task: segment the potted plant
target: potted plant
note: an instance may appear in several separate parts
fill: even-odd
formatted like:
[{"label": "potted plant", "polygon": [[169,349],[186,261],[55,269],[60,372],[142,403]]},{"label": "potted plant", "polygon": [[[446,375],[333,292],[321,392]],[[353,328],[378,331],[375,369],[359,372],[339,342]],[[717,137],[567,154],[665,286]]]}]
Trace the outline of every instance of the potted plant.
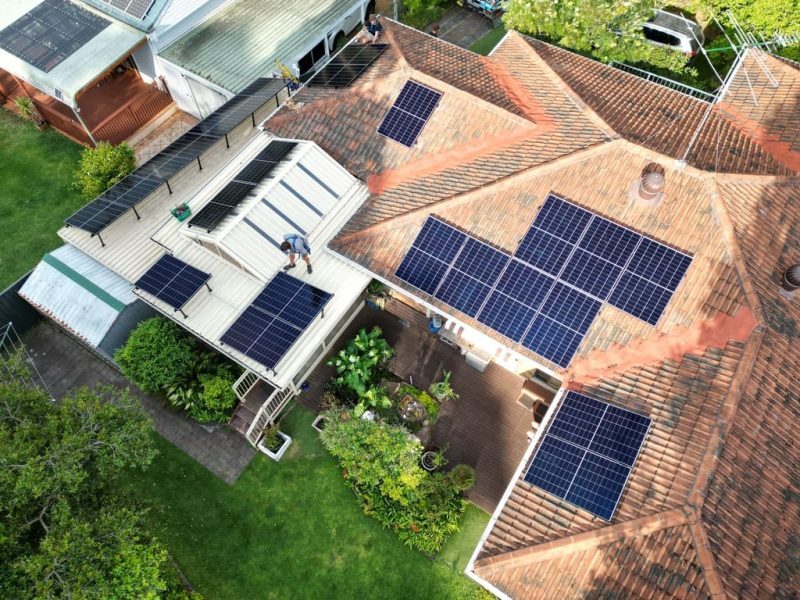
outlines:
[{"label": "potted plant", "polygon": [[367,293],[366,304],[372,308],[380,310],[384,309],[388,296],[385,285],[380,281],[373,279],[367,287]]},{"label": "potted plant", "polygon": [[19,96],[14,101],[20,117],[33,122],[33,123],[37,129],[42,130],[47,126],[46,122],[38,111],[32,99],[26,96]]},{"label": "potted plant", "polygon": [[278,430],[278,426],[274,424],[270,424],[265,427],[260,440],[257,445],[258,449],[277,462],[282,458],[292,441],[291,437]]},{"label": "potted plant", "polygon": [[447,462],[442,451],[436,450],[428,450],[422,454],[421,461],[422,467],[427,471],[432,472],[444,466]]},{"label": "potted plant", "polygon": [[449,480],[458,490],[465,492],[470,489],[475,485],[475,471],[471,466],[464,464],[457,464],[447,475]]},{"label": "potted plant", "polygon": [[318,414],[313,421],[311,427],[321,434],[324,429],[327,421],[326,415],[322,414]]},{"label": "potted plant", "polygon": [[184,202],[175,207],[170,211],[173,216],[180,222],[185,221],[191,214],[191,210],[189,206]]},{"label": "potted plant", "polygon": [[458,394],[456,394],[450,385],[449,380],[450,382],[451,371],[444,371],[443,373],[444,377],[442,381],[434,383],[430,386],[430,392],[435,398],[441,402],[448,400],[454,400],[458,398]]}]

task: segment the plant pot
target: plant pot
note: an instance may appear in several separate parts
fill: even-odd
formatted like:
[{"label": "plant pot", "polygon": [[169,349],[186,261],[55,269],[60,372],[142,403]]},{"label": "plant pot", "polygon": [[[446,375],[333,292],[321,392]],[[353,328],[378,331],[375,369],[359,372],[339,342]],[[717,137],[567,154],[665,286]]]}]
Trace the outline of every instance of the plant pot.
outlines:
[{"label": "plant pot", "polygon": [[258,449],[276,462],[280,461],[283,456],[292,442],[292,438],[279,430],[278,434],[283,440],[283,442],[277,450],[273,450],[263,445],[260,440],[257,445]]},{"label": "plant pot", "polygon": [[328,418],[323,415],[317,415],[313,422],[311,426],[317,431],[321,434],[325,426]]},{"label": "plant pot", "polygon": [[427,471],[431,472],[435,471],[437,467],[435,458],[437,453],[433,451],[427,451],[422,454],[421,463],[422,467]]},{"label": "plant pot", "polygon": [[171,214],[180,222],[185,221],[191,214],[191,210],[187,205],[186,208],[183,212],[178,212],[178,206],[170,210]]}]

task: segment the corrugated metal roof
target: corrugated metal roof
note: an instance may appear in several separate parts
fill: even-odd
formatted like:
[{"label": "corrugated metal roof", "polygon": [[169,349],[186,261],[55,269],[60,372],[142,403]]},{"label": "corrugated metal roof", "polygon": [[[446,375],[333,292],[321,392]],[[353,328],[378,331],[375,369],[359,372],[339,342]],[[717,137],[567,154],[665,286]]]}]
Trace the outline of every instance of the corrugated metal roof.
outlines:
[{"label": "corrugated metal roof", "polygon": [[219,11],[201,25],[169,45],[159,56],[233,93],[237,93],[257,77],[264,76],[275,70],[275,61],[289,62],[320,35],[320,30],[355,5],[354,0],[238,0]]},{"label": "corrugated metal roof", "polygon": [[136,300],[128,282],[74,246],[66,245],[45,256],[19,291],[21,296],[67,329],[95,347],[100,343],[125,307]]}]

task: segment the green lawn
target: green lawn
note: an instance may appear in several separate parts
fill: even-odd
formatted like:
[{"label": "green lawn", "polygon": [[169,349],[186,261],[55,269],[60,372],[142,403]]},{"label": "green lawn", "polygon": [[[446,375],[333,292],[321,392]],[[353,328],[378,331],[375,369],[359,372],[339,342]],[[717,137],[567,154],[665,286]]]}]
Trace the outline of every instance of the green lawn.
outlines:
[{"label": "green lawn", "polygon": [[50,129],[40,133],[30,124],[7,111],[0,109],[0,193],[0,220],[3,224],[3,234],[0,240],[0,291],[35,266],[44,253],[60,245],[56,232],[68,215],[83,204],[80,198],[70,187],[73,172],[77,165],[82,147]]},{"label": "green lawn", "polygon": [[489,54],[492,50],[500,41],[506,32],[505,28],[502,25],[492,30],[479,39],[469,47],[469,50],[485,56]]},{"label": "green lawn", "polygon": [[234,487],[227,485],[160,437],[156,436],[160,454],[147,473],[130,473],[126,487],[151,506],[149,517],[153,530],[166,545],[195,588],[209,599],[274,598],[355,598],[464,599],[485,597],[484,591],[449,565],[463,569],[489,517],[474,506],[466,513],[464,530],[450,539],[441,556],[434,561],[402,545],[393,534],[362,513],[352,492],[347,488],[333,459],[324,450],[311,426],[312,414],[297,406],[285,418],[281,427],[295,439],[286,456],[277,464],[259,453]]}]

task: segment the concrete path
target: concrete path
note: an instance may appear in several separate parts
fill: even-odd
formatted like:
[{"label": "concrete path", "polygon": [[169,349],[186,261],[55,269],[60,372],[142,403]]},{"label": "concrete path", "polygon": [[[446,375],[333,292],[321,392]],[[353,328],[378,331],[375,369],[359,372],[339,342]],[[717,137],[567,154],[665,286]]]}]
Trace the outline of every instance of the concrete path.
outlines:
[{"label": "concrete path", "polygon": [[[439,38],[464,48],[467,48],[487,33],[492,30],[491,21],[475,12],[466,9],[460,6],[454,6],[445,13],[439,23],[440,27]],[[430,32],[432,24],[424,30]]]},{"label": "concrete path", "polygon": [[210,432],[181,413],[165,405],[163,401],[145,394],[136,388],[114,367],[87,349],[68,334],[62,332],[51,322],[45,321],[26,334],[23,340],[50,393],[58,400],[71,390],[84,386],[92,387],[98,384],[106,384],[124,388],[128,387],[153,417],[155,430],[227,483],[233,484],[254,456],[255,450],[240,436],[225,426],[217,426]]}]

